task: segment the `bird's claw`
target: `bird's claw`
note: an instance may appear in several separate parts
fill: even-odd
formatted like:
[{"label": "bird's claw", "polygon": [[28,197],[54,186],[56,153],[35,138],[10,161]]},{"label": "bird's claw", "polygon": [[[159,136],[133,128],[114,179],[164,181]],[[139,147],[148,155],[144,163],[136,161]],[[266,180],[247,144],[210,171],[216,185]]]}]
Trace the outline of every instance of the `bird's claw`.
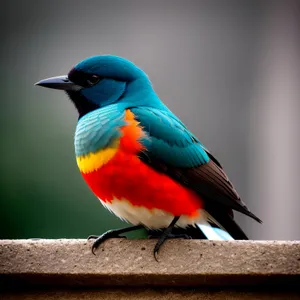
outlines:
[{"label": "bird's claw", "polygon": [[185,239],[192,239],[192,237],[186,234],[174,234],[170,233],[166,235],[162,237],[164,238],[159,239],[154,248],[153,253],[154,257],[157,262],[159,262],[158,259],[158,253],[160,248],[164,242],[168,239],[180,238]]},{"label": "bird's claw", "polygon": [[88,236],[87,240],[94,239],[96,239],[100,236],[95,235],[91,235],[89,236]]},{"label": "bird's claw", "polygon": [[154,252],[153,252],[155,260],[157,261],[155,262],[159,262],[158,259],[158,250],[155,250],[154,248]]},{"label": "bird's claw", "polygon": [[120,235],[125,233],[143,228],[143,226],[141,225],[136,225],[134,226],[120,229],[110,230],[108,231],[99,236],[94,235],[90,235],[87,239],[89,240],[91,239],[95,239],[95,240],[92,246],[92,252],[95,256],[95,251],[101,243],[102,243],[106,240],[112,238],[126,238],[126,236]]},{"label": "bird's claw", "polygon": [[113,230],[109,231],[108,231],[103,234],[99,236],[95,235],[91,235],[86,239],[88,240],[95,239],[94,243],[93,241],[92,249],[91,249],[93,254],[96,255],[95,252],[95,251],[100,245],[101,244],[108,239],[113,238],[126,238],[126,236],[122,236],[118,234]]}]

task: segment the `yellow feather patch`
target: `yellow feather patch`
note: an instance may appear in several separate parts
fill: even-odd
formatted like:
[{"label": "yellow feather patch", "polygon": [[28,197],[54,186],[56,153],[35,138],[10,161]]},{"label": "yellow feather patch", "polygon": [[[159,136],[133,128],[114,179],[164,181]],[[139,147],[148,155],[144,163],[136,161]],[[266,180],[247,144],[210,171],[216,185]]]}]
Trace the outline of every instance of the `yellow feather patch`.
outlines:
[{"label": "yellow feather patch", "polygon": [[115,139],[109,146],[94,153],[89,153],[89,154],[76,157],[77,164],[79,168],[82,173],[89,173],[101,168],[104,165],[110,161],[114,156],[117,152],[119,147],[120,141],[119,139]]}]

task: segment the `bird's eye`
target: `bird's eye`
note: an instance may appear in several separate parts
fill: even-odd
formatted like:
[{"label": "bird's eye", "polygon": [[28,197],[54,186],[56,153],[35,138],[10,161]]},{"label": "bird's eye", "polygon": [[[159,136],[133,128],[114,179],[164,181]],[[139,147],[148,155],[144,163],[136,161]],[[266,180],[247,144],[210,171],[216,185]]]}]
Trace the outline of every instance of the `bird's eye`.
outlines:
[{"label": "bird's eye", "polygon": [[89,86],[93,86],[94,85],[100,81],[100,77],[97,75],[91,75],[87,80],[87,82]]}]

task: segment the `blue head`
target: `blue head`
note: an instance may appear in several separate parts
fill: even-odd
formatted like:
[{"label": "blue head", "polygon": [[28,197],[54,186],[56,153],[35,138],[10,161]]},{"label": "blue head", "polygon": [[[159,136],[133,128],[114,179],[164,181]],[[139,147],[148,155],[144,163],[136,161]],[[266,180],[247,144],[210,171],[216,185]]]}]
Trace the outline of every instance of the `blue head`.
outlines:
[{"label": "blue head", "polygon": [[129,61],[120,57],[108,55],[90,57],[84,60],[79,63],[65,76],[54,77],[40,81],[36,85],[58,89],[65,90],[75,105],[79,113],[80,117],[88,112],[113,103],[119,102],[124,104],[124,107],[129,106],[147,105],[156,107],[160,105],[160,101],[153,90],[150,82],[146,74],[139,68]]}]

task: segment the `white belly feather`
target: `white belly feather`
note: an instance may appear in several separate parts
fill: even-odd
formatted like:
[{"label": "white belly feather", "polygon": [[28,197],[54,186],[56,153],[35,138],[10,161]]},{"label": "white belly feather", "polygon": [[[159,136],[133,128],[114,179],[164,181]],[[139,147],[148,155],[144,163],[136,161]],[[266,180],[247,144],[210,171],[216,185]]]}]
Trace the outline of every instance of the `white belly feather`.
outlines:
[{"label": "white belly feather", "polygon": [[[153,229],[166,228],[172,221],[174,217],[171,213],[158,209],[148,209],[144,207],[132,205],[128,200],[124,199],[118,199],[114,198],[111,202],[105,202],[99,199],[103,205],[105,207],[112,212],[117,216],[122,219],[134,225],[141,224],[149,228]],[[187,225],[200,224],[206,222],[208,213],[205,210],[201,209],[197,217],[193,217],[186,215],[181,215],[180,219],[177,221],[176,226],[185,228]]]}]

